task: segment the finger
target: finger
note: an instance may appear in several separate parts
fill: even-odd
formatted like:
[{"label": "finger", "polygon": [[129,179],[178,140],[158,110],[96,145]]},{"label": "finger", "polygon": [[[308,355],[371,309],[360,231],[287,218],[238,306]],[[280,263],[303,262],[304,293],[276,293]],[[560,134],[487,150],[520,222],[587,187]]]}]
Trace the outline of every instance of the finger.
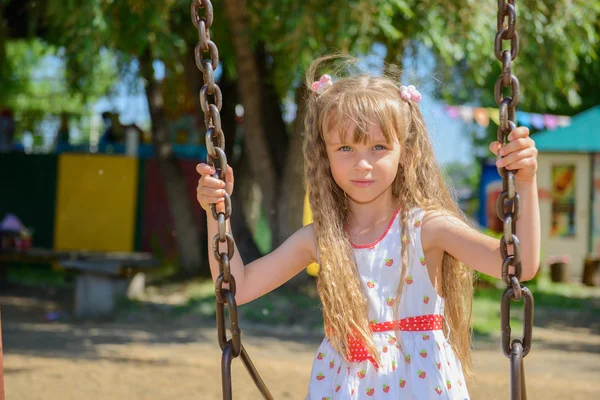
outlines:
[{"label": "finger", "polygon": [[213,189],[215,188],[202,187],[199,191],[199,193],[206,196],[213,197],[220,197],[218,198],[224,197],[226,193],[225,189]]},{"label": "finger", "polygon": [[510,142],[501,148],[498,154],[501,156],[504,156],[512,153],[518,150],[528,148],[533,146],[533,140],[527,137],[528,138],[520,138]]},{"label": "finger", "polygon": [[232,167],[229,165],[227,165],[226,176],[225,178],[227,182],[229,182],[233,183],[234,179],[234,176]]},{"label": "finger", "polygon": [[225,184],[222,180],[206,175],[200,178],[198,182],[200,186],[214,188],[225,188]]},{"label": "finger", "polygon": [[197,198],[198,202],[202,205],[213,204],[217,204],[224,203],[224,199],[220,198],[210,198],[198,196]]},{"label": "finger", "polygon": [[[214,200],[217,199],[221,199],[225,198],[223,189],[221,189],[197,188],[197,197],[199,200],[202,199],[210,199]],[[207,200],[203,200],[201,201],[205,201]]]},{"label": "finger", "polygon": [[519,161],[526,158],[533,158],[533,151],[528,148],[524,149],[521,149],[511,153],[508,155],[496,161],[496,167],[505,167],[509,165]]},{"label": "finger", "polygon": [[505,167],[508,170],[515,171],[529,169],[533,169],[537,170],[537,168],[535,168],[536,164],[536,163],[535,159],[531,157],[527,157],[514,162],[509,164]]},{"label": "finger", "polygon": [[525,138],[529,136],[529,130],[527,127],[521,126],[519,127],[518,127],[514,130],[508,135],[508,139],[509,141],[513,141],[520,138]]},{"label": "finger", "polygon": [[217,204],[223,202],[224,202],[224,198],[212,197],[205,197],[201,200],[204,202],[208,204]]},{"label": "finger", "polygon": [[215,173],[216,172],[213,167],[205,163],[200,163],[196,166],[196,170],[199,174],[204,175],[211,175]]},{"label": "finger", "polygon": [[491,152],[495,155],[498,155],[498,152],[501,147],[500,143],[497,141],[493,141],[495,142],[490,143],[489,148]]}]

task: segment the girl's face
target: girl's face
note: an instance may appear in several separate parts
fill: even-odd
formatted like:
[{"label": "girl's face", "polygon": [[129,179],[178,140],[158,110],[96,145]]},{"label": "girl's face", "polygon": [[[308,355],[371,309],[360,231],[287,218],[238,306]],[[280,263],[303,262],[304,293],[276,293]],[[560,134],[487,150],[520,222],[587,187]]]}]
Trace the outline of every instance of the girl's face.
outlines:
[{"label": "girl's face", "polygon": [[[333,178],[340,188],[345,191],[352,201],[361,204],[369,203],[380,198],[382,194],[391,196],[391,186],[396,176],[401,155],[400,146],[395,136],[393,143],[387,143],[378,124],[369,124],[368,137],[366,143],[352,143],[352,134],[346,133],[341,142],[337,126],[328,130],[325,139],[328,157]],[[350,132],[354,127],[350,125]]]}]

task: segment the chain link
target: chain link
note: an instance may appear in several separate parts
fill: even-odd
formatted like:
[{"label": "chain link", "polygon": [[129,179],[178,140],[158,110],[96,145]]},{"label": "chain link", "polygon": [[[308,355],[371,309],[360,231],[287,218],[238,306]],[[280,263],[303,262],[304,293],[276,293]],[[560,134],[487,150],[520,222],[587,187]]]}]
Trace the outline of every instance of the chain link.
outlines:
[{"label": "chain link", "polygon": [[[501,306],[501,329],[503,354],[510,358],[511,382],[511,400],[526,400],[526,389],[523,359],[530,351],[532,338],[533,318],[533,296],[527,287],[519,283],[522,274],[521,257],[521,246],[516,233],[516,222],[520,216],[520,198],[515,189],[515,173],[501,166],[497,171],[502,178],[503,190],[498,198],[496,206],[497,215],[503,222],[503,235],[500,241],[500,252],[503,260],[501,274],[503,280],[507,287],[502,295]],[[518,34],[516,30],[516,13],[515,0],[498,0],[497,31],[494,42],[494,54],[502,64],[502,73],[494,85],[494,98],[499,107],[500,121],[497,133],[497,140],[503,145],[508,142],[507,136],[515,129],[515,108],[519,101],[520,84],[517,78],[512,72],[512,63],[518,55]],[[511,341],[510,308],[511,301],[519,301],[524,299],[523,322],[523,335],[521,339],[515,339]],[[503,51],[503,41],[509,41],[510,48]],[[503,96],[503,90],[510,87],[510,96]],[[512,246],[512,254],[509,254],[509,246]]]},{"label": "chain link", "polygon": [[[219,275],[215,281],[217,335],[222,354],[221,364],[223,400],[232,400],[231,361],[241,355],[243,363],[265,399],[272,399],[272,396],[256,370],[241,342],[241,331],[239,327],[237,306],[235,298],[236,290],[236,281],[230,270],[230,262],[233,257],[235,246],[233,236],[226,231],[227,220],[231,217],[232,207],[229,195],[225,194],[224,212],[218,212],[215,204],[211,204],[211,212],[218,225],[218,232],[212,239],[213,255],[219,264]],[[193,25],[197,28],[199,40],[194,52],[196,65],[203,75],[203,85],[199,94],[200,104],[204,114],[206,133],[205,139],[208,156],[208,164],[216,169],[214,177],[225,181],[227,169],[227,158],[224,150],[225,139],[221,124],[220,111],[222,107],[222,93],[219,87],[214,81],[214,72],[219,64],[218,48],[210,36],[210,29],[214,21],[213,7],[210,0],[192,0],[191,5],[191,16]],[[232,338],[227,340],[225,309],[226,304],[229,317],[229,329]],[[223,252],[220,248],[221,243],[226,244]],[[228,287],[224,288],[225,283]]]}]

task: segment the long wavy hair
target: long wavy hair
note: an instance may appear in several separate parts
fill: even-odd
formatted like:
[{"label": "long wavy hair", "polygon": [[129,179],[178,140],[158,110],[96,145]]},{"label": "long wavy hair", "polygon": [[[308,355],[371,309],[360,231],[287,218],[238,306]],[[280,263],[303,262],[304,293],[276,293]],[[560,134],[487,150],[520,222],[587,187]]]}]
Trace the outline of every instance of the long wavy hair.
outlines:
[{"label": "long wavy hair", "polygon": [[[368,125],[373,121],[378,122],[385,138],[390,143],[397,139],[401,147],[401,160],[392,188],[393,199],[400,210],[401,232],[408,232],[409,211],[416,207],[426,210],[438,210],[457,217],[468,223],[447,186],[443,176],[435,161],[433,149],[420,109],[415,102],[402,100],[399,95],[398,76],[388,75],[375,77],[364,73],[351,74],[347,71],[356,65],[356,60],[348,56],[330,55],[314,60],[306,74],[306,84],[309,89],[305,119],[304,157],[305,177],[316,235],[320,267],[317,279],[317,289],[322,305],[326,334],[333,347],[342,355],[348,355],[348,338],[351,334],[362,341],[379,363],[379,354],[375,347],[369,326],[367,298],[360,280],[352,246],[344,227],[350,219],[347,198],[332,176],[326,150],[325,135],[334,124],[341,124],[340,133],[352,124],[355,128],[351,138],[358,143],[368,139]],[[467,375],[472,376],[470,347],[472,335],[470,325],[473,289],[473,274],[471,270],[449,254],[444,252],[442,263],[442,296],[445,300],[444,316],[452,334],[451,344]],[[336,82],[319,96],[309,88],[318,77],[317,72],[327,67]],[[402,246],[402,269],[396,299],[401,299],[409,253],[406,246]],[[399,307],[394,307],[396,320]]]}]

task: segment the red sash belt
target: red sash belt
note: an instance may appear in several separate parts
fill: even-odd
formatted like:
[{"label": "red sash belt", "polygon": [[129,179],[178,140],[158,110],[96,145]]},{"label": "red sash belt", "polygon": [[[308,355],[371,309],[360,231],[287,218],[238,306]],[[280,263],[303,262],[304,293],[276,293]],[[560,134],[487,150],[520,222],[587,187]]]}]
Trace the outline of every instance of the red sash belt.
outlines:
[{"label": "red sash belt", "polygon": [[[443,315],[439,314],[429,314],[405,318],[400,320],[378,323],[371,323],[370,326],[372,332],[380,332],[391,331],[396,329],[402,331],[423,331],[442,330]],[[348,343],[349,349],[348,362],[360,362],[368,360],[378,369],[379,367],[372,355],[370,354],[362,341],[354,337],[349,337]],[[390,345],[396,345],[396,337],[390,336],[389,341]]]}]

